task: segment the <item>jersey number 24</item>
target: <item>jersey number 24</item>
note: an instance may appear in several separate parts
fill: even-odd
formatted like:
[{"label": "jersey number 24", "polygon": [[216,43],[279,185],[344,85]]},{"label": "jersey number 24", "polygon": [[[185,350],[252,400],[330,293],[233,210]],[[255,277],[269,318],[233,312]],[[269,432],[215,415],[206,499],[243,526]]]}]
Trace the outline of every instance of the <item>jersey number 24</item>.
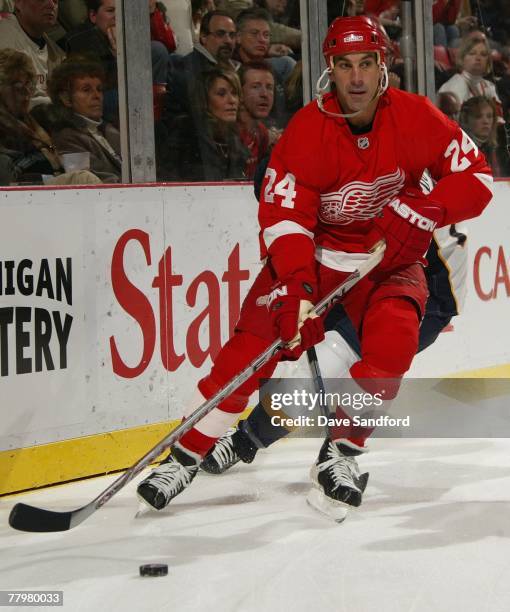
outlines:
[{"label": "jersey number 24", "polygon": [[277,172],[273,169],[268,167],[264,177],[268,179],[264,192],[264,198],[267,203],[274,203],[276,195],[281,197],[281,207],[294,208],[296,195],[295,184],[296,180],[294,175],[291,173],[287,173],[281,181],[276,182],[277,176]]}]

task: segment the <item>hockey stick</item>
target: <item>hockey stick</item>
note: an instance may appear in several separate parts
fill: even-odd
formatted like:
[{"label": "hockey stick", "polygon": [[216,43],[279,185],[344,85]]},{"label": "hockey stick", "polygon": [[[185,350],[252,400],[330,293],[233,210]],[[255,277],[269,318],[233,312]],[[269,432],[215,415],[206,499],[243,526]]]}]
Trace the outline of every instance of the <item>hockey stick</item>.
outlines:
[{"label": "hockey stick", "polygon": [[[174,444],[198,422],[255,373],[281,350],[286,345],[278,338],[262,353],[215,395],[200,406],[182,423],[170,433],[88,504],[75,510],[65,511],[53,511],[21,503],[14,504],[9,516],[9,525],[15,529],[31,532],[51,532],[68,530],[80,524],[109,500],[163,452]],[[374,247],[370,256],[335,289],[318,302],[313,311],[318,315],[322,314],[374,268],[382,259],[386,245],[381,241]]]},{"label": "hockey stick", "polygon": [[[324,382],[321,373],[318,358],[315,347],[312,347],[307,350],[307,357],[311,373],[315,391],[319,396],[319,406],[322,413],[328,420],[330,417],[330,412],[328,407],[324,400],[325,394],[326,392]],[[326,424],[326,430],[329,436],[330,432],[329,424]]]}]

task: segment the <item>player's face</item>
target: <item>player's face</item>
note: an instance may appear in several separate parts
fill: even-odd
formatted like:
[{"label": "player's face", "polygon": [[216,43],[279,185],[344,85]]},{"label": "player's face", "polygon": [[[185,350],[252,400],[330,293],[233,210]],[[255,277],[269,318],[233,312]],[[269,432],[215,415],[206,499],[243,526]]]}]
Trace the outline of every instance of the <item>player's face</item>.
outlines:
[{"label": "player's face", "polygon": [[463,69],[467,72],[475,76],[483,76],[487,73],[489,58],[489,54],[486,45],[483,43],[478,43],[472,47],[472,49],[464,56],[463,63]]},{"label": "player's face", "polygon": [[375,53],[356,53],[336,57],[333,70],[330,79],[335,83],[337,95],[344,112],[349,113],[363,111],[350,120],[354,123],[362,124],[370,122],[375,112],[377,101],[374,97],[378,89],[381,73]]},{"label": "player's face", "polygon": [[257,119],[263,119],[267,118],[272,108],[274,99],[274,77],[270,72],[263,70],[257,70],[253,69],[247,71],[244,78],[243,93],[243,105],[251,116]]},{"label": "player's face", "polygon": [[242,30],[238,32],[238,42],[241,48],[250,60],[263,59],[268,53],[270,41],[270,30],[269,23],[264,20],[255,19],[246,21]]},{"label": "player's face", "polygon": [[209,52],[212,56],[218,60],[226,61],[232,57],[235,48],[236,30],[235,24],[229,17],[219,16],[213,16],[209,24],[209,32],[201,37],[200,42]]},{"label": "player's face", "polygon": [[482,140],[486,140],[490,136],[495,119],[493,108],[488,104],[482,106],[469,120],[470,131],[473,135]]},{"label": "player's face", "polygon": [[115,0],[103,0],[102,3],[97,12],[91,11],[89,15],[90,21],[100,30],[107,35],[107,31],[115,26]]},{"label": "player's face", "polygon": [[71,97],[71,103],[73,111],[78,114],[97,121],[101,120],[103,111],[103,86],[100,78],[89,76],[74,79]]},{"label": "player's face", "polygon": [[208,92],[208,107],[211,114],[218,119],[225,122],[236,122],[239,108],[239,98],[237,93],[233,86],[225,79],[221,78],[217,78],[212,84]]}]

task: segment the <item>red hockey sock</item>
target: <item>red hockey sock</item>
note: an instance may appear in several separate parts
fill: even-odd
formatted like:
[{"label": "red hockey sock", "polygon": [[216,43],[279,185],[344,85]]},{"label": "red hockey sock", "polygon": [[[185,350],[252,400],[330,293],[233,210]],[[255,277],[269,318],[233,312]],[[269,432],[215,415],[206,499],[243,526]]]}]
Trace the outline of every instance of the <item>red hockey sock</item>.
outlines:
[{"label": "red hockey sock", "polygon": [[[239,415],[245,408],[252,393],[257,389],[260,379],[270,378],[277,364],[277,359],[272,359],[233,393],[223,401],[181,438],[179,442],[182,447],[200,455],[204,456],[215,443],[218,438],[236,421]],[[242,331],[234,335],[221,350],[216,359],[210,374],[201,380],[198,385],[198,392],[188,411],[186,417],[202,403],[212,397],[256,357],[267,348],[268,341]]]}]

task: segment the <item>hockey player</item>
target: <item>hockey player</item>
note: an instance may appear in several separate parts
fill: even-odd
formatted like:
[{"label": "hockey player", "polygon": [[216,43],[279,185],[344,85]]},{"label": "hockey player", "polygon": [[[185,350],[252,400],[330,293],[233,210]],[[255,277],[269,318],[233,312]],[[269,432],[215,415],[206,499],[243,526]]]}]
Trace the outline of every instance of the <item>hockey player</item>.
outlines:
[{"label": "hockey player", "polygon": [[[464,299],[467,267],[466,235],[458,232],[454,225],[436,230],[432,244],[427,253],[428,266],[425,270],[429,292],[425,313],[420,328],[418,353],[433,344],[441,332],[449,323],[452,317],[458,314]],[[239,462],[252,463],[259,449],[268,447],[289,434],[292,430],[272,423],[274,412],[262,400],[255,407],[248,417],[226,432],[204,458],[200,466],[202,470],[212,474],[222,474]],[[339,304],[331,310],[325,320],[325,339],[316,348],[323,379],[347,377],[352,365],[360,359],[360,345],[358,336],[343,308]],[[353,457],[351,470],[347,473],[341,468],[342,462],[335,461],[327,468],[332,474],[336,472],[338,487],[342,491],[342,501],[339,510],[337,500],[329,501],[322,491],[319,497],[311,493],[308,501],[321,511],[338,520],[344,519],[349,506],[359,506],[368,480],[368,474],[362,479],[356,462]],[[288,378],[306,378],[309,374],[309,367],[304,356],[297,362],[287,362],[278,371],[278,376],[284,380]],[[317,481],[315,465],[311,471],[312,481]]]},{"label": "hockey player", "polygon": [[[362,279],[345,297],[343,305],[361,340],[360,357],[348,371],[357,384],[393,397],[417,350],[419,329],[427,297],[423,257],[429,247],[434,229],[479,215],[492,197],[492,177],[483,155],[457,125],[447,119],[425,98],[387,87],[387,72],[384,60],[384,43],[377,27],[365,17],[337,18],[330,26],[323,47],[332,93],[322,94],[296,114],[275,147],[264,180],[259,210],[261,256],[268,259],[245,299],[235,333],[219,353],[210,374],[199,382],[196,399],[189,407],[188,414],[213,395],[279,336],[287,343],[286,348],[182,437],[168,456],[138,487],[138,495],[151,506],[159,510],[190,485],[204,456],[244,409],[260,378],[269,378],[281,356],[299,357],[301,352],[324,339],[322,320],[309,316],[313,303],[343,281],[369,255],[369,251],[381,237],[386,241],[385,256],[375,272]],[[343,502],[345,489],[337,487],[334,463],[343,469],[356,488],[357,468],[354,457],[363,451],[366,434],[346,439],[343,432],[331,432],[316,461],[317,484],[332,501]],[[426,168],[437,183],[430,195],[425,197],[417,187]]]},{"label": "hockey player", "polygon": [[[452,317],[458,314],[465,297],[467,262],[466,234],[460,233],[454,225],[436,230],[427,255],[428,266],[425,271],[429,293],[424,316],[420,326],[418,353],[433,344],[441,332],[449,323]],[[251,464],[260,448],[266,448],[289,434],[291,430],[272,424],[274,412],[260,401],[246,420],[240,421],[237,427],[230,428],[218,441],[205,457],[200,467],[208,473],[221,474],[240,461]],[[316,348],[323,379],[348,376],[349,369],[360,357],[360,345],[358,336],[343,308],[338,304],[328,314],[325,321],[326,337]],[[321,495],[318,500],[316,495],[309,495],[310,503],[334,518],[344,517],[349,505],[360,506],[363,490],[369,475],[362,479],[346,476],[345,471],[341,470],[337,461],[327,469],[337,472],[337,481],[343,492],[343,509],[339,511]],[[278,370],[278,376],[284,380],[288,378],[306,378],[309,374],[309,368],[303,356],[298,363],[288,362]],[[267,165],[268,159],[257,170],[254,184],[257,200],[260,195],[260,184]],[[426,171],[419,183],[424,194],[430,193],[434,185]],[[353,465],[354,474],[359,474],[358,467]],[[316,470],[312,467],[312,479]]]}]

